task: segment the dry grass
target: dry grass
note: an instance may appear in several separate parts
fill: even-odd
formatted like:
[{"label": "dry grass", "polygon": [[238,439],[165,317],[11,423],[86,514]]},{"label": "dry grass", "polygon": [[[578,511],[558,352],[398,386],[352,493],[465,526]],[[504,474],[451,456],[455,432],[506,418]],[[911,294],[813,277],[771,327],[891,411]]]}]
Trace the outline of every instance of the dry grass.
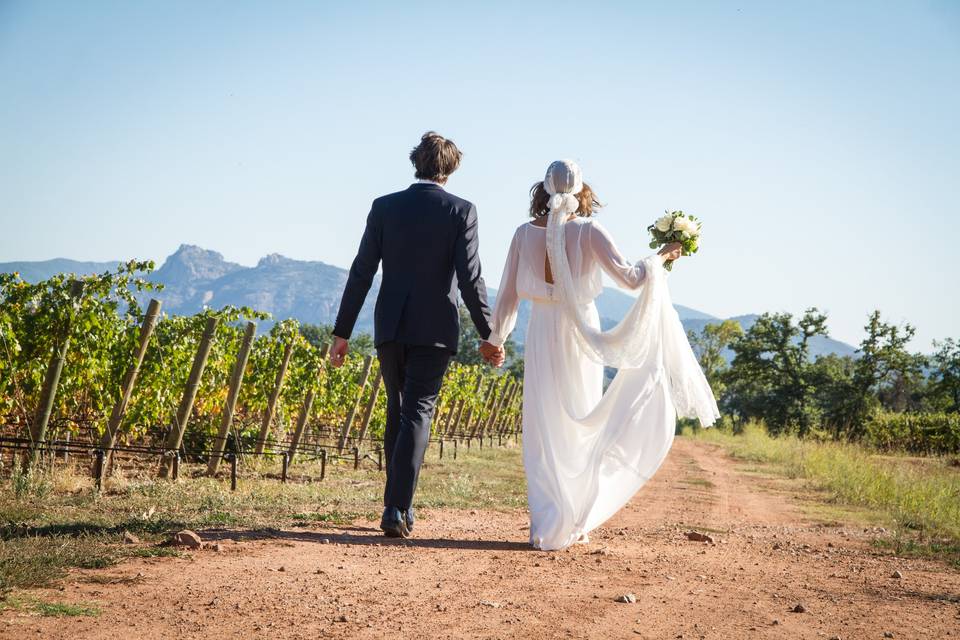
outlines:
[{"label": "dry grass", "polygon": [[[183,465],[179,482],[156,480],[154,464],[125,468],[106,483],[102,492],[95,491],[86,466],[61,466],[25,477],[15,473],[3,481],[10,489],[0,492],[0,594],[12,589],[51,585],[61,578],[70,567],[105,568],[127,557],[177,554],[176,550],[156,545],[172,532],[186,528],[198,530],[221,527],[254,529],[348,523],[360,518],[377,519],[382,507],[382,475],[368,459],[356,472],[348,460],[328,463],[326,479],[321,482],[319,463],[308,461],[291,465],[288,484],[279,483],[279,461],[263,461],[255,467],[242,466],[237,491],[230,491],[229,478],[204,478],[202,465]],[[430,507],[513,509],[525,505],[525,488],[519,446],[460,449],[455,461],[449,444],[441,461],[436,446],[431,447],[421,475],[417,506],[426,509],[422,515],[428,519]],[[123,532],[134,533],[144,541],[143,545],[122,545]]]},{"label": "dry grass", "polygon": [[721,445],[735,457],[762,466],[783,476],[806,480],[815,491],[819,500],[828,503],[822,507],[825,514],[832,508],[861,510],[865,519],[887,523],[895,530],[894,545],[898,551],[924,549],[955,563],[960,561],[960,472],[948,459],[935,457],[920,459],[914,456],[881,455],[867,448],[850,443],[802,441],[793,436],[771,437],[760,425],[750,424],[738,435],[716,429],[700,430],[693,437]]}]

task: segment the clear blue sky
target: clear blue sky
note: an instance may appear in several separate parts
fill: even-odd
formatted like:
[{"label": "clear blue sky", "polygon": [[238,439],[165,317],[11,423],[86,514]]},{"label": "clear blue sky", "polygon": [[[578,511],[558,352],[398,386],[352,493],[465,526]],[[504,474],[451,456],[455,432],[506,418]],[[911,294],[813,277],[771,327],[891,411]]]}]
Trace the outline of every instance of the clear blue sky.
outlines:
[{"label": "clear blue sky", "polygon": [[630,258],[648,254],[645,228],[664,208],[683,208],[705,219],[703,249],[676,269],[670,283],[677,302],[720,316],[818,306],[828,312],[833,337],[857,343],[870,310],[918,327],[917,349],[929,350],[931,339],[960,335],[960,250],[960,2],[855,2],[463,3],[182,2],[0,2],[0,261],[69,257],[79,259],[164,258],[181,243],[199,244],[247,265],[270,253],[349,266],[372,197],[405,187],[412,178],[406,154],[424,130],[435,129],[457,141],[466,156],[448,188],[479,205],[483,258],[489,284],[496,285],[513,228],[524,220],[528,189],[553,158],[575,157],[606,204],[601,219]]}]

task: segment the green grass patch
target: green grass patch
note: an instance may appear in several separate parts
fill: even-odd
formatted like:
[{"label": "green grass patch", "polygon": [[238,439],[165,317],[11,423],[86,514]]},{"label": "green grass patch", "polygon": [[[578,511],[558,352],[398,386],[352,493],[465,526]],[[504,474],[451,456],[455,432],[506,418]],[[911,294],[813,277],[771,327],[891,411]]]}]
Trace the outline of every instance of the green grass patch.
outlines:
[{"label": "green grass patch", "polygon": [[714,483],[713,483],[705,478],[693,477],[689,478],[684,478],[678,481],[683,484],[685,484],[707,488],[715,487]]},{"label": "green grass patch", "polygon": [[174,547],[162,546],[150,546],[146,547],[136,547],[123,551],[123,557],[155,558],[166,557],[174,557],[176,558],[185,557],[185,553]]},{"label": "green grass patch", "polygon": [[348,524],[360,518],[363,514],[356,512],[344,512],[336,510],[331,511],[300,513],[293,514],[289,517],[294,523],[302,525],[305,524],[318,523],[339,524],[337,525]]},{"label": "green grass patch", "polygon": [[143,575],[111,575],[95,573],[83,576],[80,581],[87,584],[111,585],[122,584],[137,584],[144,581]]},{"label": "green grass patch", "polygon": [[49,536],[24,536],[0,541],[0,594],[16,588],[49,586],[64,576],[68,567],[103,568],[115,564],[119,557],[109,537],[84,535],[78,536],[53,535]]},{"label": "green grass patch", "polygon": [[872,541],[872,545],[878,549],[888,551],[900,557],[925,558],[932,558],[945,559],[955,568],[960,569],[960,543],[955,542],[932,540],[923,540],[915,538],[906,538],[898,535],[892,538],[877,538]]},{"label": "green grass patch", "polygon": [[886,520],[901,537],[914,537],[926,544],[936,542],[936,548],[946,553],[948,560],[960,539],[960,471],[945,459],[880,454],[864,447],[849,443],[804,441],[792,436],[772,437],[759,425],[748,425],[740,435],[714,429],[702,430],[692,436],[699,440],[721,445],[736,458],[774,471],[787,477],[807,480],[819,494],[818,499],[827,503],[864,509],[878,519]]},{"label": "green grass patch", "polygon": [[101,612],[99,608],[93,605],[82,603],[77,604],[58,602],[48,602],[32,597],[18,596],[16,597],[7,597],[0,600],[0,612],[4,609],[12,609],[23,612],[28,612],[47,617],[80,617],[84,616],[93,617],[99,616]]},{"label": "green grass patch", "polygon": [[98,616],[100,613],[100,609],[92,605],[80,604],[37,602],[33,606],[34,610],[43,616],[48,617]]}]

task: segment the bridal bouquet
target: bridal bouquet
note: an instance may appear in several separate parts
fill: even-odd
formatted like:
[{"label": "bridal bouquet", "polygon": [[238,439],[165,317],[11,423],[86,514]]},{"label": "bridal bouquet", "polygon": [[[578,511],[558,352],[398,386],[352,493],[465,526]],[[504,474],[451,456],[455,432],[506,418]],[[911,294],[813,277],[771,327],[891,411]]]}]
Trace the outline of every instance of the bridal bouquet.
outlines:
[{"label": "bridal bouquet", "polygon": [[[686,256],[697,253],[701,231],[701,224],[695,216],[686,214],[682,211],[668,211],[647,228],[653,238],[648,246],[653,249],[657,249],[664,245],[674,242],[679,242],[682,246],[682,255]],[[668,271],[672,269],[672,261],[666,261],[664,266]]]}]

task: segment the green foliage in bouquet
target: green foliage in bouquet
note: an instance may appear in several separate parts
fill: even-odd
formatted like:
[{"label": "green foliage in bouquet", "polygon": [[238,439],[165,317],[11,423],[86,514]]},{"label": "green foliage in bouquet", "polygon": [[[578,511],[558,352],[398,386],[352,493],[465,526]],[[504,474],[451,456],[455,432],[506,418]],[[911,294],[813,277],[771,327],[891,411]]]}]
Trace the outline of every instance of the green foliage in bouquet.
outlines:
[{"label": "green foliage in bouquet", "polygon": [[[679,211],[665,211],[665,215],[659,218],[652,224],[648,226],[648,232],[653,236],[649,244],[651,249],[657,249],[669,243],[678,242],[682,245],[682,255],[687,256],[695,254],[698,250],[701,230],[701,223],[695,216]],[[672,270],[672,261],[664,262],[665,269]]]}]

